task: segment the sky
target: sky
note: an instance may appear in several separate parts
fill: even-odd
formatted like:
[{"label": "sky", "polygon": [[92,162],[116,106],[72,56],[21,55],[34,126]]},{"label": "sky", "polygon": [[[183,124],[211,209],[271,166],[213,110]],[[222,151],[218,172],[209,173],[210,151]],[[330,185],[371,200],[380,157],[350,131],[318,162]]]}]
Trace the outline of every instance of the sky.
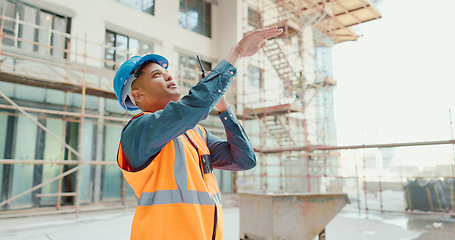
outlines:
[{"label": "sky", "polygon": [[449,109],[452,111],[452,118],[455,124],[455,13],[455,0],[385,0],[377,6],[382,15],[381,19],[359,25],[359,29],[364,35],[355,42],[347,42],[336,45],[334,49],[334,77],[338,83],[334,95],[335,120],[337,125],[338,145],[447,140],[452,138]]}]

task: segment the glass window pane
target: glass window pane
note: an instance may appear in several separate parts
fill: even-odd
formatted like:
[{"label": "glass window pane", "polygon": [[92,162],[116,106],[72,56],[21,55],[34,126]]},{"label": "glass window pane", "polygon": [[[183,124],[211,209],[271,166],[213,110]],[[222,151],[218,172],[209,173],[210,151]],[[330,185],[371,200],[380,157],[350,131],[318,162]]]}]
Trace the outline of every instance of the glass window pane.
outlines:
[{"label": "glass window pane", "polygon": [[142,10],[143,12],[150,13],[148,14],[154,15],[154,11],[155,1],[153,0],[142,0],[142,5],[143,3]]},{"label": "glass window pane", "polygon": [[15,93],[15,84],[13,83],[6,82],[0,81],[0,88],[3,93],[7,96],[10,97],[14,97]]},{"label": "glass window pane", "polygon": [[181,65],[185,67],[187,66],[187,57],[184,55],[180,54],[179,57],[179,65]]},{"label": "glass window pane", "polygon": [[192,57],[189,57],[188,60],[188,67],[192,69],[193,69],[198,66],[198,62],[196,58]]},{"label": "glass window pane", "polygon": [[105,58],[106,62],[105,63],[105,67],[111,69],[115,69],[114,66],[113,61],[114,63],[114,59],[115,49],[114,51],[115,43],[115,34],[111,32],[107,31],[106,30],[105,39]]},{"label": "glass window pane", "polygon": [[117,0],[118,2],[126,5],[135,9],[154,15],[154,11],[155,1],[153,0]]},{"label": "glass window pane", "polygon": [[[116,200],[120,199],[121,195],[122,185],[122,181],[121,170],[115,165],[111,166],[104,166],[103,193],[103,200]],[[117,161],[117,154],[118,146],[120,139],[120,135],[123,128],[122,125],[106,125],[105,130],[105,136],[104,151],[105,161],[109,161],[113,162]]]},{"label": "glass window pane", "polygon": [[50,51],[55,58],[60,59],[64,59],[65,53],[64,55],[64,51],[66,48],[66,38],[64,34],[66,33],[67,25],[67,19],[63,18],[64,17],[55,16],[54,19],[54,23],[53,30],[56,30],[55,31],[52,35],[52,46],[55,48]]},{"label": "glass window pane", "polygon": [[125,113],[126,111],[120,105],[118,101],[119,100],[110,99],[108,98],[104,100],[106,100],[106,104],[105,109],[107,112],[118,113]]},{"label": "glass window pane", "polygon": [[187,26],[186,21],[186,13],[184,12],[179,12],[179,17],[178,15],[179,21],[179,27],[187,29],[186,24]]},{"label": "glass window pane", "polygon": [[149,54],[153,52],[152,50],[152,46],[149,44],[147,44],[143,43],[142,48],[140,54],[141,55]]},{"label": "glass window pane", "polygon": [[209,37],[211,36],[211,4],[200,0],[188,0],[184,1],[180,1],[179,22],[179,26],[183,28],[191,30]]},{"label": "glass window pane", "polygon": [[196,74],[194,70],[192,69],[188,69],[188,78],[189,80],[193,80],[194,81],[196,77]]},{"label": "glass window pane", "polygon": [[[17,129],[15,133],[15,138],[14,159],[31,160],[35,159],[35,152],[37,137],[37,125],[25,116],[19,115],[17,123]],[[12,189],[12,196],[17,195],[33,187],[33,170],[34,168],[32,164],[16,164],[13,166]],[[11,208],[14,209],[32,207],[32,192],[15,200],[11,204]]]},{"label": "glass window pane", "polygon": [[186,10],[185,6],[185,2],[187,1],[183,0],[180,0],[180,11],[183,12]]},{"label": "glass window pane", "polygon": [[86,95],[85,98],[85,105],[86,109],[90,109],[97,110],[98,108],[98,97],[96,96],[90,95]]},{"label": "glass window pane", "polygon": [[188,4],[188,9],[187,14],[189,18],[188,19],[190,27],[194,32],[201,33],[202,31],[202,5],[200,1],[194,0],[190,0]]},{"label": "glass window pane", "polygon": [[53,16],[51,14],[44,12],[40,11],[40,22],[39,24],[41,28],[39,29],[38,34],[38,41],[40,45],[38,47],[38,52],[41,54],[45,55],[49,55],[50,54],[50,50],[49,45],[50,47],[51,34],[50,29],[52,29]]},{"label": "glass window pane", "polygon": [[186,69],[185,71],[187,64],[187,57],[181,54],[179,56],[179,77],[184,79],[188,79],[188,77],[186,73]]},{"label": "glass window pane", "polygon": [[198,64],[197,59],[193,57],[189,57],[188,60],[188,79],[193,80],[197,79],[196,78],[196,70],[198,74],[200,72]]},{"label": "glass window pane", "polygon": [[60,105],[65,102],[64,101],[65,93],[62,91],[50,89],[46,89],[46,93],[45,102],[48,103]]},{"label": "glass window pane", "polygon": [[202,28],[202,34],[206,36],[211,36],[211,25],[206,23],[203,23]]},{"label": "glass window pane", "polygon": [[[63,160],[64,150],[64,145],[59,142],[53,137],[46,133],[44,137],[45,137],[44,156],[44,160],[57,161]],[[65,138],[63,128],[64,127],[62,119],[56,119],[50,118],[46,120],[46,126],[51,132],[57,136],[62,140],[66,139]],[[44,164],[43,167],[43,182],[48,180],[58,175],[61,167],[63,167],[62,165],[54,164]],[[54,193],[58,193],[58,180],[44,186],[41,191],[43,194]],[[53,205],[57,203],[57,197],[42,197],[39,202],[44,205]]]},{"label": "glass window pane", "polygon": [[129,38],[129,43],[128,47],[129,51],[128,50],[129,54],[128,58],[135,55],[142,55],[140,54],[140,50],[139,48],[140,44],[138,40],[137,39]]},{"label": "glass window pane", "polygon": [[202,16],[204,21],[210,23],[211,21],[211,4],[206,2],[204,4],[204,11]]},{"label": "glass window pane", "polygon": [[[18,85],[20,84],[16,85],[16,98],[21,99],[27,100],[40,102],[44,102],[46,93],[46,89],[42,88],[24,85]],[[25,93],[27,94],[22,94]]]},{"label": "glass window pane", "polygon": [[250,85],[255,86],[261,86],[261,70],[258,68],[253,66],[249,66],[248,70],[249,74],[249,81]]},{"label": "glass window pane", "polygon": [[139,5],[137,3],[139,2],[136,0],[118,0],[118,2],[119,2],[126,5],[131,7],[137,9],[141,10]]},{"label": "glass window pane", "polygon": [[[95,145],[93,142],[94,125],[92,120],[86,120],[84,124],[82,144],[82,157],[83,161],[90,161],[94,160],[92,154],[94,151]],[[90,184],[91,171],[90,167],[86,166],[86,167],[81,168],[80,199],[82,203],[90,203],[90,191],[91,193]]]},{"label": "glass window pane", "polygon": [[[5,11],[5,16],[11,18],[16,18],[16,5],[17,4],[6,1],[5,2],[5,7],[4,5]],[[14,29],[15,23],[9,20],[4,22],[4,31],[7,30],[12,32]]]},{"label": "glass window pane", "polygon": [[256,28],[261,26],[261,17],[256,10],[249,8],[248,9],[248,24]]},{"label": "glass window pane", "polygon": [[[5,158],[4,154],[6,139],[6,134],[7,120],[8,116],[6,112],[0,112],[0,159],[4,159]],[[1,181],[1,177],[0,179]],[[1,187],[1,183],[0,185]]]},{"label": "glass window pane", "polygon": [[115,47],[116,47],[115,54],[115,58],[116,66],[117,68],[121,65],[120,64],[127,60],[128,41],[128,37],[127,37],[123,35],[117,34],[116,38]]},{"label": "glass window pane", "polygon": [[[5,112],[0,112],[0,159],[4,159],[5,157],[5,153],[4,153],[6,141],[6,133],[7,123],[8,117]],[[0,186],[2,186],[3,174],[3,164],[0,164]],[[1,192],[0,190],[0,194],[1,196]]]},{"label": "glass window pane", "polygon": [[25,51],[32,52],[34,47],[35,35],[35,29],[36,28],[32,27],[36,25],[37,9],[25,5],[21,5],[23,9],[22,8],[20,19],[27,23],[25,24],[20,24],[19,29],[19,37],[23,39],[20,43],[21,48],[25,50]]},{"label": "glass window pane", "polygon": [[[16,4],[9,2],[5,1],[1,1],[5,3],[4,8],[5,16],[14,19],[16,16]],[[3,23],[3,31],[6,35],[10,37],[14,37],[14,32],[15,24],[13,21],[9,20],[4,20]],[[2,43],[9,46],[14,46],[14,40],[10,38],[3,38]]]},{"label": "glass window pane", "polygon": [[187,10],[184,12],[180,12],[179,15],[179,26],[196,32],[199,32],[196,30],[199,23],[199,14],[200,16],[197,6],[197,2],[194,0],[189,0]]}]

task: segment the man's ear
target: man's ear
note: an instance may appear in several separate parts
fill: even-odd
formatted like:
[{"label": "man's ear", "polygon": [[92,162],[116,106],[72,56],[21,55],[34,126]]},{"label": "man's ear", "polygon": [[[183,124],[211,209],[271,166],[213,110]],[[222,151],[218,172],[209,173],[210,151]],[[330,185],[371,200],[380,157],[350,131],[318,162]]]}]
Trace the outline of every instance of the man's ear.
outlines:
[{"label": "man's ear", "polygon": [[132,91],[132,95],[134,99],[137,103],[139,103],[145,100],[145,96],[139,89],[135,89],[133,90]]}]

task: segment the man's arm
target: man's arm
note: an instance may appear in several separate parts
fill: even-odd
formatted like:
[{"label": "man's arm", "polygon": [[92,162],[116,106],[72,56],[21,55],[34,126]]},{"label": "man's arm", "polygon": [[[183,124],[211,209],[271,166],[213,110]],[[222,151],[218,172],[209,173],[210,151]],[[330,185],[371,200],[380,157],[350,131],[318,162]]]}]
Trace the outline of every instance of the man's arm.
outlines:
[{"label": "man's arm", "polygon": [[158,153],[161,148],[165,146],[168,142],[190,129],[194,128],[198,122],[206,118],[217,102],[222,98],[236,73],[236,69],[227,61],[223,61],[215,67],[209,76],[205,78],[190,90],[190,93],[181,98],[178,102],[170,102],[164,109],[151,113],[145,114],[131,121],[122,131],[121,142],[123,150],[133,169],[138,169],[146,165],[151,161],[150,157]]},{"label": "man's arm", "polygon": [[236,73],[236,69],[233,66],[239,58],[250,56],[258,52],[266,43],[266,39],[279,35],[282,31],[274,27],[261,30],[257,30],[246,35],[231,49],[226,58],[217,65],[210,74],[190,90],[189,94],[183,97],[177,102],[171,102],[163,109],[150,114],[146,114],[133,120],[122,132],[121,143],[125,154],[130,161],[133,169],[137,169],[147,164],[151,161],[150,157],[158,153],[163,146],[176,137],[182,134],[189,129],[193,128],[199,121],[206,118],[210,111],[223,97]]},{"label": "man's arm", "polygon": [[220,118],[225,128],[227,139],[227,141],[216,136],[207,131],[207,145],[210,151],[210,154],[213,167],[217,169],[237,171],[247,170],[253,168],[256,164],[256,160],[253,148],[243,128],[238,121],[232,110],[230,108],[225,112],[219,114]]}]

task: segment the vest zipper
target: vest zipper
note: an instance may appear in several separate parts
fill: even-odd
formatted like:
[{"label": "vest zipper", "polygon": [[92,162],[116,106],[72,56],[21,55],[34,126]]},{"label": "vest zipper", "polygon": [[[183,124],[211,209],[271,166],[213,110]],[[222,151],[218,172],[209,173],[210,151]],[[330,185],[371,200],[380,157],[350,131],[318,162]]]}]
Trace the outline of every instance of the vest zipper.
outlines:
[{"label": "vest zipper", "polygon": [[202,178],[205,179],[204,176],[202,165],[202,162],[200,158],[201,158],[197,147],[193,142],[189,136],[185,133],[184,134],[184,135],[190,143],[195,149],[198,155],[199,163],[199,165],[201,173]]},{"label": "vest zipper", "polygon": [[215,207],[214,220],[214,224],[212,236],[212,240],[215,240],[216,239],[216,235],[217,221],[217,205],[213,206]]}]

